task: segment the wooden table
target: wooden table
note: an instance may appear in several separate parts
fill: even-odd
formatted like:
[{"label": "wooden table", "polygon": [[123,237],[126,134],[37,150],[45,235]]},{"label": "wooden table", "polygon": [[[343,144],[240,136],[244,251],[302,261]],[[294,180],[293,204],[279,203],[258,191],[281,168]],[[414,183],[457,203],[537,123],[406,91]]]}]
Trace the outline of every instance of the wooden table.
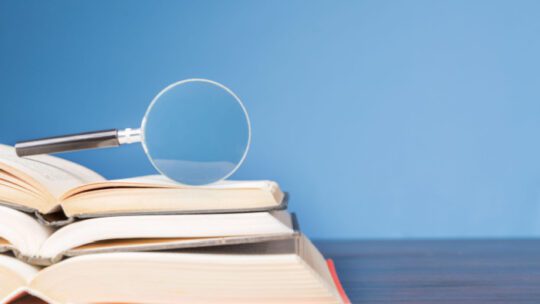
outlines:
[{"label": "wooden table", "polygon": [[326,257],[333,259],[345,290],[353,303],[413,303],[417,304],[430,303],[506,303],[540,303],[540,240],[414,240],[392,241],[321,241],[315,243]]}]

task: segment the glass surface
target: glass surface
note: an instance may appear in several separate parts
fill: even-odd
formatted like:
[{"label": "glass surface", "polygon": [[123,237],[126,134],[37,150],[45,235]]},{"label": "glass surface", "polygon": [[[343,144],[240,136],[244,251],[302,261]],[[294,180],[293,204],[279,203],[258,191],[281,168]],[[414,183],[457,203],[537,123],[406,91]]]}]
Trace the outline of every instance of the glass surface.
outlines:
[{"label": "glass surface", "polygon": [[227,178],[239,167],[247,152],[250,140],[250,128],[248,116],[240,100],[232,92],[222,85],[208,80],[193,79],[179,82],[169,86],[154,98],[143,120],[142,127],[143,145],[148,156],[156,169],[166,176],[180,183],[191,185],[202,185],[212,183]]}]

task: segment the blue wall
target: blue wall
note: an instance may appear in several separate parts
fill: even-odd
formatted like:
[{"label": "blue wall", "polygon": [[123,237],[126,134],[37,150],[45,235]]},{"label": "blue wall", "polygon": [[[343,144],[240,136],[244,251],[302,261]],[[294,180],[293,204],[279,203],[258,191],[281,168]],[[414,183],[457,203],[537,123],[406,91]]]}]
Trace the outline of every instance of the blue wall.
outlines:
[{"label": "blue wall", "polygon": [[[297,212],[307,235],[320,238],[425,237],[516,237],[540,235],[540,5],[538,1],[143,1],[0,1],[0,141],[11,144],[20,139],[105,128],[137,127],[148,103],[158,91],[173,81],[195,77],[211,78],[228,85],[245,101],[253,122],[253,144],[246,162],[234,179],[275,179],[292,194],[291,209]],[[66,154],[66,158],[88,165],[110,178],[153,173],[139,145],[114,149]]]}]

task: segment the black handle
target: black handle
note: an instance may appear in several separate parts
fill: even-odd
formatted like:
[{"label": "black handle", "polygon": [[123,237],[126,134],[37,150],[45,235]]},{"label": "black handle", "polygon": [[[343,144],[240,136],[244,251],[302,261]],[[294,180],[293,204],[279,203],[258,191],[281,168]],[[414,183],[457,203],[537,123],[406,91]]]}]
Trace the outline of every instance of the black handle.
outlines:
[{"label": "black handle", "polygon": [[76,134],[45,138],[41,139],[17,142],[15,146],[16,154],[21,157],[26,156],[72,151],[79,150],[100,148],[109,147],[116,147],[120,145],[118,138],[118,132],[115,128],[114,129],[106,130]]}]

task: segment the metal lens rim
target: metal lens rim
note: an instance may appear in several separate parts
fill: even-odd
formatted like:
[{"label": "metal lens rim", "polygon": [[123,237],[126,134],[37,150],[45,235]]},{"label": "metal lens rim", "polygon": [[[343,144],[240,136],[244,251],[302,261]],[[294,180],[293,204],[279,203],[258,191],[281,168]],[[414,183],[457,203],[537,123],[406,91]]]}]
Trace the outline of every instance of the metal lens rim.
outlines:
[{"label": "metal lens rim", "polygon": [[251,125],[248,113],[241,99],[231,90],[222,84],[208,79],[198,78],[192,78],[179,81],[171,84],[159,92],[153,99],[147,109],[142,120],[141,127],[141,142],[146,155],[154,168],[161,174],[176,182],[181,183],[175,180],[162,171],[155,163],[147,146],[145,140],[146,136],[145,132],[148,115],[151,113],[153,107],[162,95],[174,88],[181,85],[192,82],[205,82],[216,86],[228,92],[238,103],[241,107],[248,126],[248,139],[244,153],[241,159],[233,170],[232,170],[226,175],[212,183],[227,179],[229,177],[237,171],[244,161],[248,153],[251,142]]}]

